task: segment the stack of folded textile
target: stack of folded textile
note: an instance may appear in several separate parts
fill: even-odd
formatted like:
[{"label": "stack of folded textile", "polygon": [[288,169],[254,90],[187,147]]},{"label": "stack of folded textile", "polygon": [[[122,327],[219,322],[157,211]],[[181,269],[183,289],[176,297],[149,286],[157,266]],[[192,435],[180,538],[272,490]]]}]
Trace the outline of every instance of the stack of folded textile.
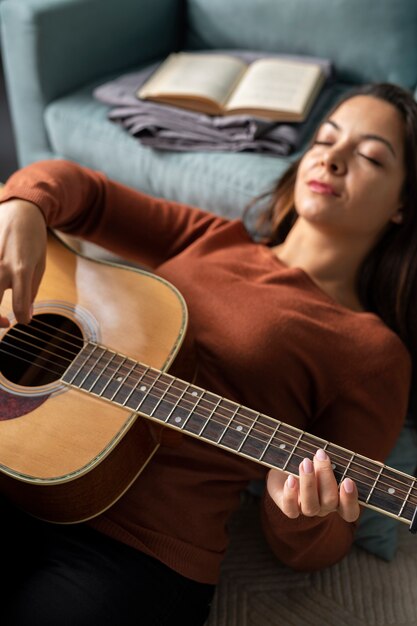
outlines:
[{"label": "stack of folded textile", "polygon": [[[172,106],[139,99],[136,94],[138,90],[149,78],[160,64],[155,64],[141,71],[125,75],[104,84],[95,89],[94,98],[112,107],[108,115],[110,120],[120,124],[142,144],[157,149],[179,151],[230,151],[234,152],[247,151],[285,156],[295,152],[307,139],[311,130],[334,101],[340,90],[336,89],[331,79],[331,63],[322,59],[311,59],[303,57],[303,60],[312,60],[321,64],[326,78],[325,84],[311,110],[307,120],[301,123],[288,123],[272,122],[247,115],[212,116]],[[266,54],[233,51],[234,55],[250,62]],[[299,57],[280,55],[287,59],[302,59]]]}]

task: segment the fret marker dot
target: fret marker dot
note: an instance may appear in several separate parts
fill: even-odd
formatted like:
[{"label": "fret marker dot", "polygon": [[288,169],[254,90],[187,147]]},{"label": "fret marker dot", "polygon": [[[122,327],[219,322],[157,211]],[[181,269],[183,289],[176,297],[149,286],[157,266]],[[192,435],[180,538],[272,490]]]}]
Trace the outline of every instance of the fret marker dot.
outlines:
[{"label": "fret marker dot", "polygon": [[243,429],[244,428],[240,425],[239,424],[236,428],[237,431],[242,431]]},{"label": "fret marker dot", "polygon": [[145,390],[146,392],[146,386],[142,385],[140,388],[140,391],[144,392]]},{"label": "fret marker dot", "polygon": [[178,416],[176,416],[174,421],[177,423],[180,423],[182,420],[182,418]]},{"label": "fret marker dot", "polygon": [[393,494],[395,493],[395,489],[391,487],[389,488],[388,489],[388,493],[392,495]]},{"label": "fret marker dot", "polygon": [[115,379],[119,382],[123,380],[123,377],[121,376],[119,376]]},{"label": "fret marker dot", "polygon": [[190,394],[193,396],[197,396],[199,394],[195,391],[194,391]]},{"label": "fret marker dot", "polygon": [[284,449],[286,448],[286,444],[282,443],[279,445],[279,448]]}]

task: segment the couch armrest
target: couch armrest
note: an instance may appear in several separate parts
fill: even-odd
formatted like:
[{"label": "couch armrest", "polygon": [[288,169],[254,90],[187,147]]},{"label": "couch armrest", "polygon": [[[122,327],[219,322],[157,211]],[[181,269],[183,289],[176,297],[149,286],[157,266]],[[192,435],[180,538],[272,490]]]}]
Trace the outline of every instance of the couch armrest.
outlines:
[{"label": "couch armrest", "polygon": [[0,4],[3,59],[8,94],[20,165],[42,158],[52,156],[43,120],[45,106],[54,99],[95,80],[164,56],[180,45],[184,20],[182,0],[120,0],[116,3],[112,0],[5,0]]}]

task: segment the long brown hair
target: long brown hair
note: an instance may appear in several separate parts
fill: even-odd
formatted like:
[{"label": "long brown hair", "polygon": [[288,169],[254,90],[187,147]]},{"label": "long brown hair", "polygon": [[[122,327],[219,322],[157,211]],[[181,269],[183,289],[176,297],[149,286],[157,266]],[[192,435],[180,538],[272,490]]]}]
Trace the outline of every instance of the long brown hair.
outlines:
[{"label": "long brown hair", "polygon": [[[332,110],[336,110],[341,103],[357,95],[368,95],[386,101],[395,107],[401,114],[405,130],[405,156],[406,172],[402,195],[402,205],[403,221],[400,225],[394,223],[385,230],[379,241],[364,260],[358,273],[357,282],[357,290],[362,305],[366,311],[374,312],[401,338],[411,353],[416,364],[417,350],[417,103],[410,92],[396,85],[385,83],[367,85],[351,91],[340,100]],[[257,201],[268,198],[268,204],[256,220],[254,236],[263,241],[268,245],[276,245],[283,242],[297,218],[294,202],[294,189],[300,158],[292,164],[280,179],[277,185],[272,191],[260,197]],[[254,205],[250,204],[248,210]]]}]

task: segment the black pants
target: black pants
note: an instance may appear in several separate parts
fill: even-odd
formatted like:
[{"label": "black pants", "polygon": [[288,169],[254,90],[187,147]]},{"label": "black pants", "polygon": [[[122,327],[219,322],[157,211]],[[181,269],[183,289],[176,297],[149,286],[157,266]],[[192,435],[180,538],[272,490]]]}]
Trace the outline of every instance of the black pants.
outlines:
[{"label": "black pants", "polygon": [[0,600],[0,625],[5,626],[135,626],[202,626],[207,619],[214,590],[214,586],[197,583],[178,574],[158,561],[131,548],[102,535],[84,525],[58,525],[41,522],[16,510],[0,499],[1,556],[0,565],[2,573]]}]

